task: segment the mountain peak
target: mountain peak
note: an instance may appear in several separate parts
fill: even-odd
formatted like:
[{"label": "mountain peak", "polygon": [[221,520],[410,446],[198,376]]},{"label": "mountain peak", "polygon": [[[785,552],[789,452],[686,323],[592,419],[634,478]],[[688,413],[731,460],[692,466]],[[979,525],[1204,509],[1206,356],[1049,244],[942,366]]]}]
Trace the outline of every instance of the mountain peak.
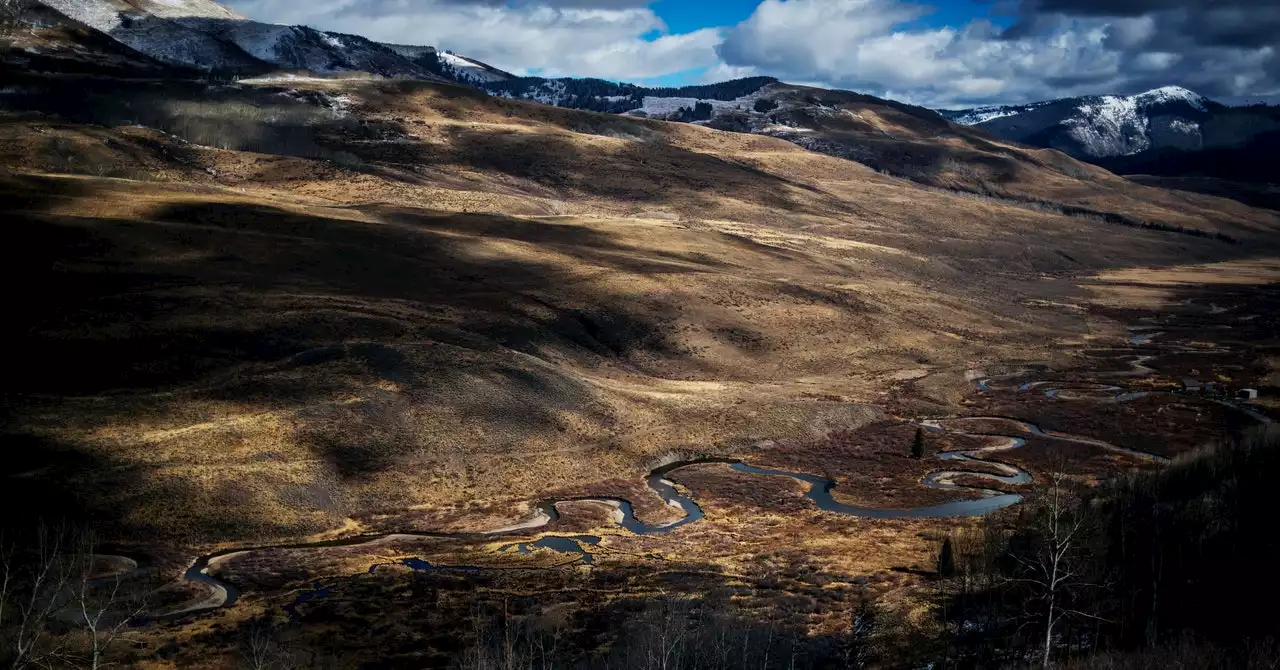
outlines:
[{"label": "mountain peak", "polygon": [[233,20],[246,20],[246,17],[225,6],[213,0],[135,0],[130,3],[140,10],[164,18],[209,18]]},{"label": "mountain peak", "polygon": [[1205,105],[1207,98],[1186,88],[1178,86],[1166,86],[1147,91],[1133,96],[1136,101],[1148,104],[1159,104],[1177,102],[1184,102],[1202,111],[1206,109]]}]

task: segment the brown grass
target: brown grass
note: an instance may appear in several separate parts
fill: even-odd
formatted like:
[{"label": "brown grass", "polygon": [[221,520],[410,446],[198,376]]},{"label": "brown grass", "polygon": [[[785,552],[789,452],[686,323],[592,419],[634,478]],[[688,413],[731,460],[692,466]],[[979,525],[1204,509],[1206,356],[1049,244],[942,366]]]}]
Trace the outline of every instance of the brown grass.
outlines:
[{"label": "brown grass", "polygon": [[[1049,360],[1074,381],[1128,364],[1073,356],[1079,349],[1112,346],[1144,304],[1171,310],[1208,269],[1130,270],[1267,253],[1277,217],[1213,199],[1187,201],[1088,171],[1070,175],[1041,166],[1017,178],[1025,192],[1231,233],[1248,246],[1142,230],[931,189],[775,139],[541,107],[426,85],[350,81],[306,85],[353,96],[356,133],[317,135],[316,145],[357,159],[340,161],[194,146],[157,131],[25,118],[0,121],[1,195],[9,205],[5,265],[18,292],[11,310],[20,360],[4,386],[11,481],[30,509],[90,515],[110,541],[155,553],[160,570],[174,573],[200,548],[375,531],[487,529],[519,521],[542,498],[594,495],[627,496],[646,521],[670,521],[674,514],[643,484],[643,474],[673,455],[718,455],[833,477],[842,501],[883,508],[933,504],[962,495],[923,488],[919,479],[942,466],[933,452],[980,447],[984,440],[930,435],[929,458],[908,458],[914,427],[894,419],[964,413],[1020,416],[1069,432],[1173,454],[1218,435],[1226,418],[1211,407],[1176,408],[1155,399],[1114,406],[1005,393],[974,394],[965,371]],[[845,610],[815,592],[873,580],[879,594],[911,588],[931,567],[938,533],[970,521],[859,520],[819,511],[787,478],[753,477],[710,464],[672,475],[705,507],[707,520],[662,536],[635,537],[616,529],[599,506],[570,504],[560,524],[537,532],[603,533],[601,583],[583,586],[573,574],[539,582],[496,581],[494,591],[663,589],[657,576],[714,573],[761,581],[768,597],[791,593],[827,604],[812,629],[834,626]],[[253,590],[246,603],[265,608],[314,576],[345,580],[376,563],[419,554],[447,561],[543,566],[557,556],[494,556],[494,544],[419,543],[336,551],[279,551],[241,556],[219,569]],[[1100,475],[1132,465],[1086,447],[1035,440],[1000,457],[1039,473],[1066,456],[1077,474]],[[907,119],[872,118],[875,131],[914,132]],[[375,574],[358,588],[398,590],[402,584]],[[1269,338],[1264,320],[1240,328],[1240,338]],[[1268,262],[1240,271],[1252,282],[1268,280]],[[345,599],[330,614],[369,616]],[[1082,287],[1077,273],[1113,272]],[[231,623],[245,608],[213,617]]]}]

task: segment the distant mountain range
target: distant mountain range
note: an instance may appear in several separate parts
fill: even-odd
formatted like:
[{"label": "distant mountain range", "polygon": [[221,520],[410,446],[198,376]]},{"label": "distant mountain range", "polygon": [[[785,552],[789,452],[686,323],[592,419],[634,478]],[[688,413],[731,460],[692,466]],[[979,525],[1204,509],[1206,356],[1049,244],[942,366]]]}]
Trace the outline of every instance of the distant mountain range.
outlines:
[{"label": "distant mountain range", "polygon": [[1052,148],[1119,172],[1167,175],[1197,174],[1246,181],[1274,181],[1280,178],[1280,167],[1273,158],[1280,143],[1280,106],[1228,107],[1182,87],[1165,87],[1130,96],[1086,96],[1011,106],[995,106],[940,112],[953,122],[978,128],[998,136],[1034,146]]},{"label": "distant mountain range", "polygon": [[9,11],[26,23],[59,27],[69,44],[30,44],[1,54],[9,63],[35,70],[49,66],[65,72],[68,58],[79,57],[76,69],[112,68],[130,70],[169,68],[229,78],[293,71],[330,75],[358,73],[465,84],[495,95],[570,108],[696,123],[722,129],[783,137],[814,150],[858,160],[878,169],[921,174],[939,174],[937,167],[920,165],[920,156],[893,157],[876,147],[876,137],[901,135],[901,128],[883,121],[888,114],[923,132],[946,132],[947,121],[1035,147],[1051,148],[1122,173],[1221,177],[1241,181],[1280,182],[1280,163],[1272,158],[1280,144],[1280,107],[1227,107],[1181,87],[1166,87],[1131,96],[1085,96],[1022,105],[934,111],[849,92],[787,85],[767,76],[676,88],[653,88],[593,79],[521,77],[465,56],[427,46],[385,44],[354,35],[253,21],[211,0],[14,0]]}]

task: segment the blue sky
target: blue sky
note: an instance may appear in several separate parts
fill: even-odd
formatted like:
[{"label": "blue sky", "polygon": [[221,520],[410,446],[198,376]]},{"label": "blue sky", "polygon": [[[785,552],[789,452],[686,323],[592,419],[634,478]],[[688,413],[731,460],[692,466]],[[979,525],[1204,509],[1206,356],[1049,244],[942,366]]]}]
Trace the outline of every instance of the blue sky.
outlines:
[{"label": "blue sky", "polygon": [[756,0],[704,0],[700,1],[678,0],[660,0],[650,6],[671,32],[684,33],[703,28],[730,25],[734,25],[749,18],[758,3]]},{"label": "blue sky", "polygon": [[1280,3],[1273,0],[939,0],[930,4],[893,0],[306,0],[222,0],[250,18],[274,23],[297,24],[362,35],[379,41],[438,46],[520,74],[601,78],[658,85],[680,85],[767,74],[790,82],[853,90],[935,108],[1024,102],[1087,94],[1130,94],[1167,85],[1183,86],[1227,103],[1280,100]]},{"label": "blue sky", "polygon": [[[684,33],[702,28],[735,25],[749,18],[760,0],[659,0],[650,6],[672,33]],[[997,16],[992,13],[993,5],[989,2],[972,2],[968,0],[945,0],[937,2],[920,3],[932,11],[916,23],[921,26],[936,27],[947,25],[962,26],[975,18],[986,17],[1005,27],[1013,22],[1011,16]]]},{"label": "blue sky", "polygon": [[[668,33],[688,33],[701,29],[736,25],[748,19],[759,5],[759,0],[659,0],[649,6],[665,25]],[[948,26],[960,27],[977,18],[983,18],[1004,29],[1015,22],[1012,15],[993,12],[992,2],[973,2],[969,0],[944,0],[931,3],[920,3],[927,13],[913,21],[902,24],[907,28],[938,28]],[[654,86],[679,86],[704,82],[713,65],[668,73],[657,77],[640,78],[634,82]],[[661,30],[654,30],[644,35],[644,39],[653,40],[664,34]]]}]

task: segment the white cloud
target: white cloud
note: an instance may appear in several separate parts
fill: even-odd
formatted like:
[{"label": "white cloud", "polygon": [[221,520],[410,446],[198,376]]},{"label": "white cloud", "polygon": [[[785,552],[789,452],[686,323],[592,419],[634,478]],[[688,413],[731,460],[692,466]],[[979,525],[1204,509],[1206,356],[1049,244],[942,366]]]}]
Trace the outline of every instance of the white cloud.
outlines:
[{"label": "white cloud", "polygon": [[882,94],[893,93],[912,102],[942,106],[1014,98],[1035,98],[1061,86],[1044,86],[1045,79],[1064,78],[1101,79],[1113,74],[1119,63],[1098,48],[1104,36],[1100,26],[1078,25],[1049,37],[1024,40],[1003,40],[988,23],[976,23],[964,28],[903,29],[899,26],[919,16],[919,11],[890,0],[767,0],[744,24],[730,30],[718,53],[730,65],[752,65],[774,71],[785,78],[817,79],[833,85]]},{"label": "white cloud", "polygon": [[698,79],[698,83],[703,84],[723,82],[731,80],[756,76],[760,75],[758,69],[752,66],[731,66],[721,62],[717,62],[717,64],[707,69]]},{"label": "white cloud", "polygon": [[1172,67],[1181,61],[1183,57],[1179,54],[1170,52],[1144,52],[1136,55],[1133,60],[1134,67],[1142,71],[1158,72],[1166,70]]},{"label": "white cloud", "polygon": [[[468,3],[444,0],[257,0],[231,0],[227,3],[252,19],[276,23],[303,24],[326,30],[357,34],[384,42],[438,46],[517,73],[536,72],[545,76],[585,76],[618,79],[639,79],[717,64],[715,47],[722,40],[719,29],[707,29],[681,34],[667,34],[664,23],[647,7],[627,7],[625,2],[606,3],[615,7],[552,6],[545,4]],[[657,39],[643,38],[657,32]]]},{"label": "white cloud", "polygon": [[[865,92],[935,107],[1022,102],[1093,93],[1130,93],[1175,83],[1224,100],[1280,96],[1280,55],[1254,35],[1246,46],[1221,42],[1248,27],[1233,16],[1215,21],[1211,39],[1189,33],[1196,24],[1183,12],[1131,12],[1122,18],[1091,10],[1070,15],[1075,0],[1022,0],[1022,20],[1008,32],[982,19],[963,26],[927,27],[918,21],[929,8],[899,0],[762,0],[751,16],[739,25],[672,34],[644,0],[226,0],[239,11],[255,19],[360,34],[380,41],[439,46],[517,73],[550,76],[587,76],[633,81],[704,68],[703,82],[758,75]],[[1099,7],[1113,0],[1088,0]]]},{"label": "white cloud", "polygon": [[[1004,102],[1020,102],[1093,93],[1129,93],[1175,83],[1223,97],[1276,94],[1276,83],[1266,70],[1277,67],[1270,47],[1205,47],[1168,33],[1169,22],[1145,15],[1120,18],[1099,16],[1033,15],[1006,35],[984,20],[961,27],[921,27],[914,22],[923,10],[896,0],[764,0],[747,21],[727,31],[718,52],[728,68],[750,68],[789,80],[810,80],[937,107]],[[1162,45],[1179,44],[1175,50]]]}]

